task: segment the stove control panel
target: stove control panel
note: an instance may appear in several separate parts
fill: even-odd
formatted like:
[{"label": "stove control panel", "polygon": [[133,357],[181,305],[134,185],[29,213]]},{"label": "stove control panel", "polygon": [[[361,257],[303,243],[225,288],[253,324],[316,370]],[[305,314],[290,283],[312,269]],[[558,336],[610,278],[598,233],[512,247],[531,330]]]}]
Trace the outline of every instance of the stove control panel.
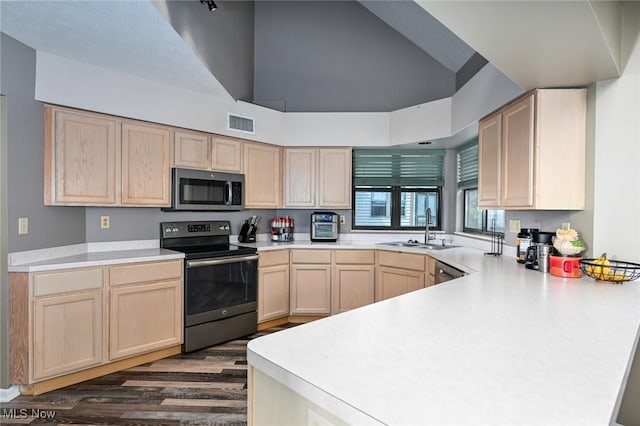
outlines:
[{"label": "stove control panel", "polygon": [[227,236],[231,234],[231,226],[229,221],[192,221],[188,222],[164,222],[160,224],[160,239],[174,238],[204,236]]}]

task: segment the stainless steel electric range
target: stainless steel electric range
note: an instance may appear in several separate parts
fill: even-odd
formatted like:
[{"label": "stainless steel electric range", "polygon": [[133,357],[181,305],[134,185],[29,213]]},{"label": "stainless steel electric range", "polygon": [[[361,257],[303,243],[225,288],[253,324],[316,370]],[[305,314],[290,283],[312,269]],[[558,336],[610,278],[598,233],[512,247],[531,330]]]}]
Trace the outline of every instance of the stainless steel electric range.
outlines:
[{"label": "stainless steel electric range", "polygon": [[184,270],[184,342],[182,346],[183,352],[189,352],[251,334],[257,331],[257,249],[230,244],[231,225],[229,221],[192,221],[188,222],[167,222],[161,223],[160,247],[185,253]]}]

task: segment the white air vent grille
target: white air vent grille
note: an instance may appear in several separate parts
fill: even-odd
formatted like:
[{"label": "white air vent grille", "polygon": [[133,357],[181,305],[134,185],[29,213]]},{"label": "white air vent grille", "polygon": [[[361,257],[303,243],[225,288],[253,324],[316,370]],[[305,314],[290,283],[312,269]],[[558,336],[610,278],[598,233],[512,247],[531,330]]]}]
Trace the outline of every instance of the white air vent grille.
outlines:
[{"label": "white air vent grille", "polygon": [[244,133],[251,134],[255,134],[255,121],[253,118],[242,116],[236,114],[228,113],[228,129],[238,131]]}]

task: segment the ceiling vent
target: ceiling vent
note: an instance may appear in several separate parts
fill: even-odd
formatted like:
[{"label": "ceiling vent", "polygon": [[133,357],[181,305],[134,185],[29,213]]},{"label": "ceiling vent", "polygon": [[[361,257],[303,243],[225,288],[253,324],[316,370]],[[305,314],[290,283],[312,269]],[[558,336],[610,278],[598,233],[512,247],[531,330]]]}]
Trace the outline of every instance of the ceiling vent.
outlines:
[{"label": "ceiling vent", "polygon": [[228,113],[228,117],[227,124],[228,130],[238,131],[243,133],[255,135],[255,120],[252,118],[235,114]]}]

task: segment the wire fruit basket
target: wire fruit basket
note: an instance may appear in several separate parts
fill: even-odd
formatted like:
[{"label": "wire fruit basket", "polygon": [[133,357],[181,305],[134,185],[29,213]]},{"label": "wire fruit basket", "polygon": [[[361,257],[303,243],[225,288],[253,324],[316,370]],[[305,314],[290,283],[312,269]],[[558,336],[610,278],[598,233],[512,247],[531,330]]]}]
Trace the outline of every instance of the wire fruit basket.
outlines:
[{"label": "wire fruit basket", "polygon": [[608,263],[596,263],[596,259],[582,259],[580,262],[580,268],[584,274],[599,281],[610,283],[621,284],[619,283],[635,280],[640,277],[640,264],[630,262],[611,260],[606,259]]}]

